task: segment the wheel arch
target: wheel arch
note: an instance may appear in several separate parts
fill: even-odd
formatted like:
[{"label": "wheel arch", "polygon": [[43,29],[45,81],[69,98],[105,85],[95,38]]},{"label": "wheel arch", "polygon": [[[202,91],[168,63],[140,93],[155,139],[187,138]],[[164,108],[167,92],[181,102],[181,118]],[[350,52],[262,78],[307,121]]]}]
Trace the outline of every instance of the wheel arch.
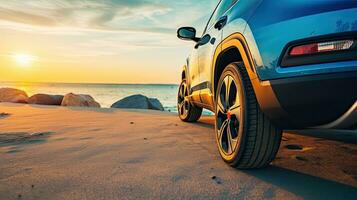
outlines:
[{"label": "wheel arch", "polygon": [[223,40],[216,50],[214,54],[212,73],[215,76],[212,76],[212,81],[211,79],[213,96],[214,96],[216,91],[219,78],[225,67],[229,64],[233,62],[243,62],[245,67],[247,68],[248,74],[251,80],[257,78],[257,76],[253,68],[251,61],[252,60],[250,56],[249,50],[246,49],[247,45],[244,36],[240,33],[234,33]]},{"label": "wheel arch", "polygon": [[211,86],[212,95],[214,101],[219,78],[225,67],[229,64],[233,62],[243,62],[244,66],[246,69],[259,105],[263,112],[272,120],[277,123],[287,116],[287,113],[283,109],[276,97],[275,93],[272,88],[269,81],[260,81],[255,70],[253,59],[251,55],[250,51],[244,36],[240,33],[234,33],[223,40],[215,52],[213,61]]}]

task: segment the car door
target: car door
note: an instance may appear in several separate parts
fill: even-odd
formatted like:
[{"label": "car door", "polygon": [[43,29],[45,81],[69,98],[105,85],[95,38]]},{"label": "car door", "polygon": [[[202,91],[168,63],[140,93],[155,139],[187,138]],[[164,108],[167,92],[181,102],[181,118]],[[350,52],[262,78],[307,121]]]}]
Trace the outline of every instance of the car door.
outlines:
[{"label": "car door", "polygon": [[194,102],[200,102],[200,95],[199,91],[195,89],[199,83],[199,75],[198,56],[198,52],[196,48],[194,48],[191,53],[187,61],[188,74],[190,82],[189,83],[189,88],[191,89],[191,93],[192,99]]},{"label": "car door", "polygon": [[238,0],[221,0],[215,10],[206,26],[205,30],[202,36],[200,41],[196,46],[198,54],[199,88],[200,90],[201,102],[209,106],[213,106],[213,101],[211,88],[212,64],[213,59],[216,48],[219,48],[220,43],[222,39],[222,31],[227,21],[227,16],[225,15],[226,11]]}]

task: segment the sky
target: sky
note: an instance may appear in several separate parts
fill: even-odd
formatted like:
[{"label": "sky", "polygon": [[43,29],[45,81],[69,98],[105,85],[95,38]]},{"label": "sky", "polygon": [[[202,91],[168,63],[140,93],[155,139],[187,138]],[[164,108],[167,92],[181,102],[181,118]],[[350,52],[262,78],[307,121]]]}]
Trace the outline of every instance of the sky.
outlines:
[{"label": "sky", "polygon": [[208,19],[218,0],[79,0],[0,0],[0,67],[1,81],[40,82],[98,83],[178,83],[180,76],[180,72],[194,44],[190,42],[180,40],[176,38],[176,29],[182,26],[193,26],[197,28],[200,35]]}]

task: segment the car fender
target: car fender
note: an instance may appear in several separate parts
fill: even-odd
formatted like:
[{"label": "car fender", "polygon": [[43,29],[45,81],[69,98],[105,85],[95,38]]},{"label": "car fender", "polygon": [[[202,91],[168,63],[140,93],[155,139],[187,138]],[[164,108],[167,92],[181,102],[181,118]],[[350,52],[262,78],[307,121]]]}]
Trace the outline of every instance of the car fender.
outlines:
[{"label": "car fender", "polygon": [[[278,117],[279,118],[287,116],[287,114],[282,108],[271,86],[269,81],[260,81],[257,75],[252,57],[251,52],[247,44],[245,37],[240,33],[233,33],[222,41],[220,47],[222,48],[217,48],[215,52],[213,61],[212,74],[215,74],[215,69],[217,65],[217,61],[220,55],[226,51],[231,48],[237,48],[241,55],[244,65],[249,76],[251,82],[258,102],[263,112],[267,114],[271,119],[275,121],[279,121]],[[214,76],[212,76],[211,82],[213,83],[212,87],[215,85]],[[215,94],[214,88],[212,88],[211,88],[213,93],[214,98]]]}]

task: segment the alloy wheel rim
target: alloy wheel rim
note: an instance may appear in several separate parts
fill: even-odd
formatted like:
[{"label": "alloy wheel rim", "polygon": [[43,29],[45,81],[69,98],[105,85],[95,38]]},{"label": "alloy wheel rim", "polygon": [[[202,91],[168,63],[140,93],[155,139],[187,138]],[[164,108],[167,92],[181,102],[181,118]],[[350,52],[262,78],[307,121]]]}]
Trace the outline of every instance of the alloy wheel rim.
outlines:
[{"label": "alloy wheel rim", "polygon": [[186,83],[184,81],[180,86],[178,96],[178,111],[181,117],[182,116],[186,116],[188,112],[190,105],[188,98],[188,88]]},{"label": "alloy wheel rim", "polygon": [[217,134],[217,138],[220,148],[226,155],[230,155],[234,153],[238,143],[239,139],[239,133],[238,135],[242,115],[241,102],[239,96],[238,88],[235,80],[231,75],[227,75],[223,80],[223,82],[217,92],[218,97],[217,100],[216,116]]}]

